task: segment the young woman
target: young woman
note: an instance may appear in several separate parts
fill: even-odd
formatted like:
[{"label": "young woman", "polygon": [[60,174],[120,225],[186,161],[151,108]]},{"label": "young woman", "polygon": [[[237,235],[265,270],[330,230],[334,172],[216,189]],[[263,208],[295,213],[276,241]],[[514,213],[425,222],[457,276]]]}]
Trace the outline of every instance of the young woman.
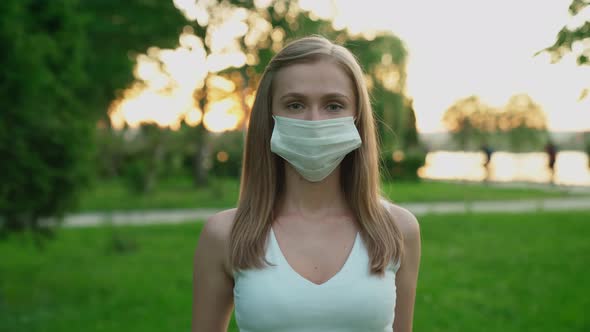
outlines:
[{"label": "young woman", "polygon": [[290,43],[271,60],[261,79],[251,114],[245,148],[239,203],[237,208],[221,212],[207,219],[195,251],[192,332],[225,332],[234,307],[237,324],[242,332],[320,331],[411,332],[420,253],[419,223],[409,211],[384,199],[381,195],[376,131],[369,98],[362,71],[354,56],[346,49],[321,37],[307,37]]}]

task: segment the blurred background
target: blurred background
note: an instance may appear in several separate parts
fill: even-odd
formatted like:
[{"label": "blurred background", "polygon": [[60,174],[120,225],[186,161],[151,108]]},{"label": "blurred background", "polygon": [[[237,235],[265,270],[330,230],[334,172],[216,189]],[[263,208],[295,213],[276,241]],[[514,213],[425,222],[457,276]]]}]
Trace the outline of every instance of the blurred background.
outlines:
[{"label": "blurred background", "polygon": [[[190,330],[193,255],[203,220],[220,209],[233,207],[237,203],[243,143],[257,84],[267,63],[288,41],[312,34],[320,34],[351,49],[365,71],[380,135],[383,194],[416,214],[422,227],[423,255],[416,303],[415,330],[420,331],[589,331],[590,322],[583,308],[590,307],[587,264],[590,250],[590,0],[532,1],[479,1],[457,0],[440,2],[312,0],[128,0],[3,0],[0,4],[0,157],[0,331],[136,331]],[[229,330],[238,331],[233,318]]]}]

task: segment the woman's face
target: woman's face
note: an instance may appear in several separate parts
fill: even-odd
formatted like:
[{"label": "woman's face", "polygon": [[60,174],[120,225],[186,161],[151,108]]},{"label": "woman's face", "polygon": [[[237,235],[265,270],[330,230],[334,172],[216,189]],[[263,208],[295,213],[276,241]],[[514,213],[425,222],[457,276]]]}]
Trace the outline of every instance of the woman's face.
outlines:
[{"label": "woman's face", "polygon": [[283,68],[276,73],[273,84],[272,107],[273,115],[305,120],[320,120],[350,116],[356,116],[356,103],[353,83],[344,70],[339,65],[324,59],[315,62],[296,64]]}]

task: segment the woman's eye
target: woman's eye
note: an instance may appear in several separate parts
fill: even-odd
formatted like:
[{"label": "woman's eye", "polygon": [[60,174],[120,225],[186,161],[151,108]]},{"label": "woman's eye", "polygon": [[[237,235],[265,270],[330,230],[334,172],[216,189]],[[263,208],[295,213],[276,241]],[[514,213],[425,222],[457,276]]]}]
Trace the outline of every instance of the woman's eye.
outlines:
[{"label": "woman's eye", "polygon": [[303,107],[303,105],[299,103],[290,103],[292,104],[288,104],[287,107],[289,110],[293,110],[297,111],[302,109]]},{"label": "woman's eye", "polygon": [[344,108],[341,105],[337,104],[332,104],[328,105],[328,110],[331,111],[339,111]]}]

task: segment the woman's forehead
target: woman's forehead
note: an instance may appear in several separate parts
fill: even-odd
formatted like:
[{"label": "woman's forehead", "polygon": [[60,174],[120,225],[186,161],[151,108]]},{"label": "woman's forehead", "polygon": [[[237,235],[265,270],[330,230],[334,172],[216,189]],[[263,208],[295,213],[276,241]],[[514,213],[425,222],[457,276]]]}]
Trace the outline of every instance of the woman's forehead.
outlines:
[{"label": "woman's forehead", "polygon": [[284,95],[289,94],[313,95],[339,94],[354,97],[354,85],[350,77],[344,69],[339,65],[331,61],[321,60],[310,63],[300,63],[291,65],[280,69],[275,75],[273,82],[274,98],[280,98]]}]

